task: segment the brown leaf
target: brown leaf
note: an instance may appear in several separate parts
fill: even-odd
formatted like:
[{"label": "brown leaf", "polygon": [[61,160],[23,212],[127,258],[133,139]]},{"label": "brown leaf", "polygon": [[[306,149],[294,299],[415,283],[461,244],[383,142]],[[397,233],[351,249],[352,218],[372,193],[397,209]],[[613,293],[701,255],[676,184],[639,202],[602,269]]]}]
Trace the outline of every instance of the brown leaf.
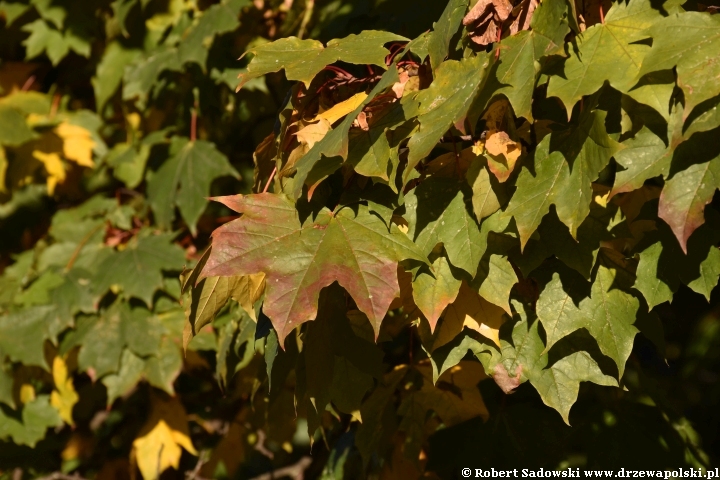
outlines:
[{"label": "brown leaf", "polygon": [[490,15],[495,15],[501,21],[507,20],[512,11],[512,6],[508,0],[479,0],[463,19],[463,25],[467,26],[474,23],[479,20],[482,22]]},{"label": "brown leaf", "polygon": [[514,389],[518,387],[521,384],[522,364],[518,364],[516,368],[515,375],[511,377],[502,363],[499,363],[495,365],[492,377],[500,388],[507,394],[514,393]]},{"label": "brown leaf", "polygon": [[513,9],[512,14],[513,20],[509,28],[510,36],[520,31],[529,29],[533,14],[539,3],[535,0],[524,0]]}]

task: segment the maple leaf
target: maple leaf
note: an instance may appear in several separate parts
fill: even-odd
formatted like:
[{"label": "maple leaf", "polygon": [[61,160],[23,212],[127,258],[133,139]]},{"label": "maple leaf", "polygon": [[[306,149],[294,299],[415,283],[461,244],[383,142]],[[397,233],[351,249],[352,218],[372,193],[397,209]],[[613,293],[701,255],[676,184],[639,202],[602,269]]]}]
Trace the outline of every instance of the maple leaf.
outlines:
[{"label": "maple leaf", "polygon": [[637,76],[640,77],[648,73],[677,67],[678,83],[685,96],[685,101],[683,118],[687,118],[695,106],[708,99],[720,94],[720,87],[716,79],[720,72],[720,64],[715,56],[709,53],[720,49],[720,16],[697,12],[683,12],[685,13],[671,15],[658,21],[648,28],[648,33],[653,39],[652,47],[643,60]]},{"label": "maple leaf", "polygon": [[406,213],[404,218],[408,221],[409,227],[408,234],[425,255],[429,255],[439,242],[443,244],[451,263],[474,276],[483,253],[479,227],[467,207],[464,192],[468,187],[459,181],[435,177],[431,177],[405,196]]},{"label": "maple leaf", "polygon": [[420,271],[412,283],[413,296],[415,303],[429,322],[432,331],[434,331],[436,325],[439,318],[446,306],[455,301],[459,292],[462,281],[454,277],[448,262],[444,257],[440,257],[432,264],[432,272]]},{"label": "maple leaf", "polygon": [[14,412],[14,415],[7,415],[3,409],[0,409],[0,438],[5,439],[12,438],[13,443],[20,445],[26,445],[32,448],[44,437],[47,429],[51,427],[60,427],[63,423],[57,410],[51,405],[49,396],[45,395],[39,395],[23,405],[21,412]]},{"label": "maple leaf", "polygon": [[605,17],[605,21],[590,27],[577,37],[577,46],[565,63],[563,76],[553,75],[548,85],[548,96],[557,96],[565,105],[569,119],[575,103],[583,97],[599,90],[605,81],[622,92],[626,92],[636,84],[646,55],[650,49],[646,44],[636,42],[643,38],[642,31],[663,18],[661,12],[645,0],[632,0],[627,3],[623,2],[614,4]]},{"label": "maple leaf", "polygon": [[532,15],[531,30],[526,30],[504,38],[497,47],[500,61],[494,73],[494,77],[488,81],[488,86],[480,96],[505,95],[511,103],[516,115],[529,119],[533,119],[532,110],[533,93],[543,57],[556,53],[561,50],[566,35],[569,31],[567,19],[567,6],[560,2],[544,2],[539,5]]},{"label": "maple leaf", "polygon": [[385,58],[390,52],[383,45],[387,43],[397,41],[408,41],[405,37],[386,32],[368,30],[342,39],[331,40],[325,47],[320,41],[308,39],[302,40],[295,37],[284,38],[251,49],[246,53],[253,53],[254,55],[246,70],[239,74],[240,81],[238,90],[251,79],[284,69],[288,80],[301,80],[308,88],[315,75],[328,65],[332,64],[341,58],[344,62],[363,65],[372,64],[385,68]]},{"label": "maple leaf", "polygon": [[301,222],[293,203],[285,197],[272,194],[220,197],[215,199],[244,216],[213,231],[213,249],[200,277],[247,275],[261,272],[266,274],[266,297],[263,310],[273,323],[281,343],[297,325],[315,318],[320,290],[336,281],[348,291],[362,312],[367,315],[377,335],[380,324],[392,300],[400,294],[396,272],[398,261],[409,259],[428,262],[422,252],[393,224],[389,228],[377,217],[368,212],[367,207],[345,208],[335,212],[325,209],[321,210],[314,219]]},{"label": "maple leaf", "polygon": [[531,235],[539,225],[541,220],[548,212],[551,204],[555,204],[558,216],[568,227],[572,236],[576,236],[578,228],[589,213],[592,196],[591,184],[606,165],[613,154],[623,148],[609,136],[604,127],[604,112],[594,111],[582,115],[578,125],[562,133],[556,132],[544,138],[537,147],[535,153],[535,171],[533,175],[529,170],[522,170],[517,180],[517,190],[504,213],[505,216],[514,215],[523,249]]},{"label": "maple leaf", "polygon": [[429,37],[427,47],[427,51],[429,55],[431,66],[434,72],[445,59],[448,55],[448,52],[452,38],[457,32],[467,9],[468,0],[451,0],[447,4],[439,20],[433,24],[433,30]]},{"label": "maple leaf", "polygon": [[194,455],[198,454],[194,447],[190,438],[185,411],[178,399],[174,398],[167,400],[153,395],[151,415],[140,431],[137,438],[133,442],[133,448],[138,467],[145,480],[154,480],[158,478],[159,474],[170,468],[178,469],[182,448]]},{"label": "maple leaf", "polygon": [[462,126],[480,86],[485,80],[489,71],[489,56],[480,54],[474,57],[466,58],[459,61],[450,60],[443,62],[434,74],[434,79],[430,87],[418,93],[417,100],[420,105],[418,111],[419,130],[411,138],[408,144],[409,151],[408,158],[408,164],[404,174],[406,178],[419,161],[427,156],[450,127],[456,125]]},{"label": "maple leaf", "polygon": [[178,246],[171,242],[172,237],[171,233],[152,236],[144,235],[136,238],[124,249],[104,258],[93,278],[93,288],[96,293],[103,294],[110,288],[114,286],[120,286],[125,297],[135,297],[141,299],[148,305],[152,305],[154,292],[162,286],[162,270],[181,270],[185,261],[184,251]]},{"label": "maple leaf", "polygon": [[192,233],[196,235],[196,224],[207,204],[207,197],[212,181],[221,176],[230,175],[239,179],[239,175],[223,154],[218,151],[212,143],[200,140],[192,141],[183,137],[173,137],[170,144],[170,159],[164,163],[148,182],[148,197],[159,224],[168,229],[174,217],[174,206],[178,207],[183,218],[187,223]]}]

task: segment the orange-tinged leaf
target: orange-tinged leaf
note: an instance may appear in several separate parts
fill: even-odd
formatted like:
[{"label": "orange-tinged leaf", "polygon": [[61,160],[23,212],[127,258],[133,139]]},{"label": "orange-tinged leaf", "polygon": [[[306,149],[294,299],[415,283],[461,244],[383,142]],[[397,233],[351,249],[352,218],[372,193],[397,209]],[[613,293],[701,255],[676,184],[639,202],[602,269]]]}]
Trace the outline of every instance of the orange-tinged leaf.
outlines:
[{"label": "orange-tinged leaf", "polygon": [[55,130],[58,136],[63,139],[63,153],[66,159],[76,162],[79,166],[94,168],[94,163],[92,159],[92,154],[95,143],[91,137],[91,133],[85,128],[65,122],[62,122]]},{"label": "orange-tinged leaf", "polygon": [[61,418],[70,425],[74,425],[72,414],[72,409],[79,399],[78,395],[74,388],[72,378],[68,376],[68,368],[63,358],[58,356],[53,361],[52,372],[55,385],[55,389],[51,394],[51,405],[57,409]]},{"label": "orange-tinged leaf", "polygon": [[311,221],[301,222],[294,204],[284,196],[266,193],[246,196],[241,195],[215,198],[243,216],[213,231],[213,249],[200,277],[247,275],[263,272],[266,276],[266,296],[263,310],[272,321],[281,344],[289,332],[299,325],[316,317],[320,290],[336,281],[348,291],[361,311],[367,315],[377,334],[381,323],[392,301],[400,293],[396,272],[399,260],[412,259],[427,262],[426,258],[408,237],[391,224],[390,230],[380,218],[371,214],[365,206],[341,209],[335,213],[323,208]]},{"label": "orange-tinged leaf", "polygon": [[522,152],[522,148],[520,144],[512,140],[506,132],[494,130],[490,130],[487,134],[485,144],[485,148],[488,154],[488,167],[501,183],[506,181],[514,170],[516,163]]},{"label": "orange-tinged leaf", "polygon": [[318,142],[324,138],[331,128],[331,123],[321,117],[317,123],[312,123],[299,130],[296,134],[298,141],[308,146],[309,150]]}]

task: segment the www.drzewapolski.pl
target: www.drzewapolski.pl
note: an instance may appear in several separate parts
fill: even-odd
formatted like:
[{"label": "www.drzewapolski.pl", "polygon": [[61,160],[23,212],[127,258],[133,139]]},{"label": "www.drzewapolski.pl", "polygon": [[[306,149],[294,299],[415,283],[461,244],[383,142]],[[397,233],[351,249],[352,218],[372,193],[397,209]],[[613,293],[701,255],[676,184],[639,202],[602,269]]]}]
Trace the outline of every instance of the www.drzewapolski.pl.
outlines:
[{"label": "www.drzewapolski.pl", "polygon": [[656,478],[661,479],[690,478],[720,479],[720,469],[708,470],[696,468],[679,468],[671,470],[641,470],[637,469],[629,470],[622,468],[618,470],[590,470],[575,468],[571,468],[563,470],[531,469],[515,469],[507,470],[472,468],[462,468],[461,475],[465,478],[598,478]]}]

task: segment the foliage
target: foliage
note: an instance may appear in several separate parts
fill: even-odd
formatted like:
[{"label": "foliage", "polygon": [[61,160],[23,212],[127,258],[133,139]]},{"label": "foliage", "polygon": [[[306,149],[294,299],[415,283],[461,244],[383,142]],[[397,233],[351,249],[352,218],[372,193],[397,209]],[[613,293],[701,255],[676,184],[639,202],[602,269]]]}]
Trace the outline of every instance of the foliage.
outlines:
[{"label": "foliage", "polygon": [[455,478],[461,467],[628,468],[710,467],[720,458],[718,402],[720,235],[720,127],[717,50],[720,26],[717,8],[693,2],[453,0],[422,5],[405,0],[1,0],[0,5],[0,466],[0,476],[19,480],[57,472],[88,477],[124,477],[251,478],[269,472],[313,478]]}]

